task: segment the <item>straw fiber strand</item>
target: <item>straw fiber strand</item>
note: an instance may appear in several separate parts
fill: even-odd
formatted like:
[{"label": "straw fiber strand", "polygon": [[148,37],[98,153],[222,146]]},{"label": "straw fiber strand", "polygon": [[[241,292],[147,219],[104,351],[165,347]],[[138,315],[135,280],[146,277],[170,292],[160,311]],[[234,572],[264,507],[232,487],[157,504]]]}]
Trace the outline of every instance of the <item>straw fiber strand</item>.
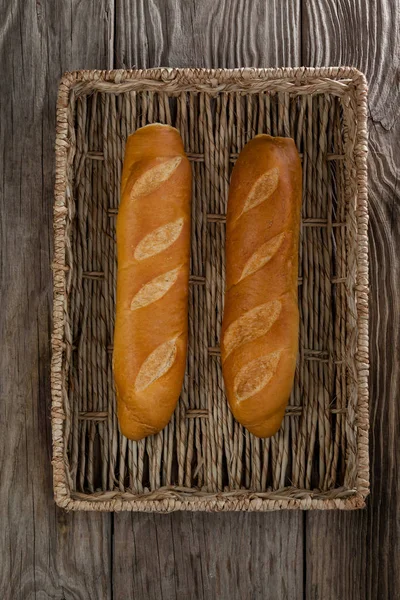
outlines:
[{"label": "straw fiber strand", "polygon": [[[56,501],[64,508],[79,510],[134,510],[166,512],[176,510],[271,510],[285,508],[361,508],[369,489],[368,440],[368,279],[366,173],[366,86],[362,74],[350,68],[325,69],[228,70],[152,69],[145,71],[84,71],[66,74],[60,84],[57,138],[57,182],[55,206],[55,249],[53,362],[52,367],[54,480]],[[140,126],[157,121],[169,123],[179,128],[193,169],[193,189],[188,361],[181,397],[170,425],[159,434],[137,443],[126,440],[118,431],[111,367],[116,275],[115,228],[125,138]],[[303,205],[299,276],[300,348],[294,387],[281,429],[271,440],[258,440],[233,420],[225,398],[219,350],[225,279],[225,217],[230,174],[240,150],[249,139],[259,132],[294,137],[303,161]]]}]

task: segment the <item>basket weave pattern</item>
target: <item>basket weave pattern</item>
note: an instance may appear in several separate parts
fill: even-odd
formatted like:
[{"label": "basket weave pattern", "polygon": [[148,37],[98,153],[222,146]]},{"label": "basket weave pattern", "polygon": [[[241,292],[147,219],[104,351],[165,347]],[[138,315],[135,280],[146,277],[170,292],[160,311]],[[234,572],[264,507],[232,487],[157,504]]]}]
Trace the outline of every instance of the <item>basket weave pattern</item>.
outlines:
[{"label": "basket weave pattern", "polygon": [[[56,150],[53,359],[52,364],[52,416],[54,485],[56,502],[65,508],[79,510],[270,510],[284,508],[360,508],[369,490],[368,439],[368,274],[366,160],[366,83],[361,73],[349,68],[324,69],[232,70],[155,69],[144,71],[83,71],[66,74],[59,87]],[[181,397],[171,422],[162,433],[137,443],[126,440],[118,431],[111,362],[115,304],[116,263],[115,230],[124,147],[127,136],[141,126],[159,121],[179,128],[193,169],[193,190],[188,363]],[[258,440],[235,422],[226,403],[219,353],[219,338],[223,310],[225,218],[230,172],[241,148],[250,139],[261,132],[293,137],[301,154],[303,166],[303,204],[299,278],[300,348],[295,383],[282,427],[273,439]]]}]

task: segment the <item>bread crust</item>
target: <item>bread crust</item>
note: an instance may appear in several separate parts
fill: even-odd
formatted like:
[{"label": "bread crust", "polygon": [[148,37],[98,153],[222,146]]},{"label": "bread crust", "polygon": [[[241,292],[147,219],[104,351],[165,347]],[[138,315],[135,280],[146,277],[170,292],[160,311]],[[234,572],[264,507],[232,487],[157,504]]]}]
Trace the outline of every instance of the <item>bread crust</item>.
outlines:
[{"label": "bread crust", "polygon": [[225,305],[221,336],[221,351],[224,381],[228,400],[235,418],[253,434],[262,438],[274,435],[281,424],[293,384],[298,348],[299,315],[298,308],[298,251],[302,195],[302,176],[300,159],[294,141],[289,138],[276,138],[266,135],[258,135],[244,147],[233,170],[228,201],[226,240],[226,282]]},{"label": "bread crust", "polygon": [[121,186],[121,200],[117,221],[117,247],[118,261],[116,314],[113,362],[120,430],[128,439],[137,440],[158,432],[166,426],[172,415],[180,394],[185,370],[187,345],[187,316],[190,246],[191,169],[178,131],[170,126],[154,124],[139,129],[127,139]]}]

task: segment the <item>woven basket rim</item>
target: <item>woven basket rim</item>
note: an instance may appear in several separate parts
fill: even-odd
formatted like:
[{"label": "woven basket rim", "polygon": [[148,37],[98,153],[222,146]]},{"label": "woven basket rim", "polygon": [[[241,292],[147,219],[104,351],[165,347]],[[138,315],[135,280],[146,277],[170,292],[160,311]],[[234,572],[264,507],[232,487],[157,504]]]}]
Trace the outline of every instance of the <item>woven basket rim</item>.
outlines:
[{"label": "woven basket rim", "polygon": [[[57,105],[56,144],[56,167],[54,201],[53,317],[51,377],[52,407],[51,416],[53,440],[53,484],[55,501],[59,506],[69,510],[169,512],[179,510],[232,511],[267,511],[280,509],[354,509],[363,507],[369,491],[369,459],[368,436],[369,425],[368,390],[369,363],[368,310],[369,281],[368,276],[368,233],[367,158],[368,146],[367,121],[367,82],[364,74],[354,67],[332,67],[209,69],[195,68],[155,68],[140,70],[82,70],[66,72],[60,80]],[[113,93],[126,91],[126,87],[135,84],[142,90],[155,85],[167,91],[202,91],[213,95],[225,91],[243,91],[248,93],[260,86],[274,82],[284,86],[282,90],[297,93],[300,85],[305,93],[323,93],[325,82],[351,83],[357,123],[354,152],[357,175],[357,264],[356,301],[358,306],[363,306],[363,312],[357,311],[358,332],[356,362],[358,375],[357,438],[358,463],[356,489],[346,498],[329,498],[309,491],[302,496],[293,498],[285,490],[271,492],[269,497],[246,490],[232,498],[232,492],[201,495],[189,499],[185,493],[173,492],[160,499],[109,492],[101,493],[95,501],[92,495],[71,493],[67,475],[67,462],[63,431],[66,418],[63,400],[63,384],[64,320],[63,316],[66,275],[64,229],[68,210],[65,200],[67,187],[64,175],[67,163],[68,135],[68,108],[70,95],[75,87],[86,84],[99,91]]]},{"label": "woven basket rim", "polygon": [[126,79],[149,79],[169,82],[175,79],[192,81],[196,80],[209,82],[211,86],[216,85],[216,79],[223,81],[245,82],[252,78],[269,80],[274,79],[289,79],[294,78],[299,81],[310,78],[325,78],[331,80],[350,79],[354,81],[361,80],[366,84],[366,76],[362,71],[352,66],[328,66],[324,67],[290,67],[266,68],[254,67],[232,68],[207,68],[189,67],[185,68],[173,67],[157,67],[141,69],[117,69],[113,70],[85,69],[65,71],[60,81],[68,83],[87,81],[107,81],[119,84]]}]

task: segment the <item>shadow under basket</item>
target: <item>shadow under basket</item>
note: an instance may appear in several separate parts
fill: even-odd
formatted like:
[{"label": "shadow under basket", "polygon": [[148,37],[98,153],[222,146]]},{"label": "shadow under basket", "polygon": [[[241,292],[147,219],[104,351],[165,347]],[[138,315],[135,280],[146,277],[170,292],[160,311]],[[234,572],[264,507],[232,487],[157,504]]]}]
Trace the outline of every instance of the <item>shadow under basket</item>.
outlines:
[{"label": "shadow under basket", "polygon": [[[351,509],[363,507],[369,490],[368,432],[368,250],[366,87],[364,76],[353,68],[242,70],[158,69],[131,71],[81,71],[65,74],[60,84],[57,109],[54,278],[54,328],[52,340],[52,416],[54,487],[56,503],[67,509],[109,511],[239,510],[256,511],[283,509]],[[112,366],[116,273],[115,225],[120,195],[120,181],[126,138],[138,128],[152,122],[169,123],[180,130],[193,172],[191,259],[188,362],[181,397],[168,427],[157,435],[136,443],[123,438],[118,428]],[[234,421],[225,398],[219,350],[225,271],[225,221],[230,173],[243,144],[259,133],[294,137],[303,162],[303,198],[299,282],[300,338],[295,384],[280,431],[271,439],[259,440]]]}]

